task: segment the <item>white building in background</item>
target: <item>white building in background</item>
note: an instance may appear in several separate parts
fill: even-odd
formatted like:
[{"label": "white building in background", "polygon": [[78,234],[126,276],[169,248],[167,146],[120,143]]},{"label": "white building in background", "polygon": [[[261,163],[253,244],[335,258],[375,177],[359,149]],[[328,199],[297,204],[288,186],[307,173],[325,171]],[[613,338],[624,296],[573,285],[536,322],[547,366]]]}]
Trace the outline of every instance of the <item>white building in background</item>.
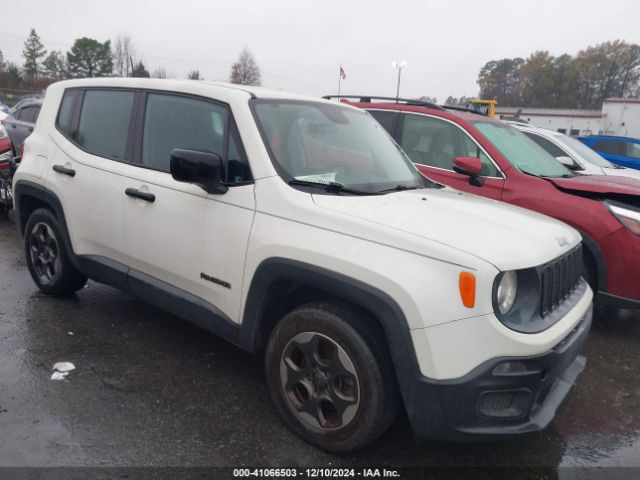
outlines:
[{"label": "white building in background", "polygon": [[640,98],[609,98],[604,101],[602,110],[563,109],[512,107],[496,107],[496,118],[512,117],[517,115],[533,125],[554,130],[574,136],[581,135],[614,135],[640,138]]},{"label": "white building in background", "polygon": [[602,111],[603,115],[603,134],[624,136],[627,137],[640,138],[640,98],[631,99],[627,98],[608,98],[604,103]]}]

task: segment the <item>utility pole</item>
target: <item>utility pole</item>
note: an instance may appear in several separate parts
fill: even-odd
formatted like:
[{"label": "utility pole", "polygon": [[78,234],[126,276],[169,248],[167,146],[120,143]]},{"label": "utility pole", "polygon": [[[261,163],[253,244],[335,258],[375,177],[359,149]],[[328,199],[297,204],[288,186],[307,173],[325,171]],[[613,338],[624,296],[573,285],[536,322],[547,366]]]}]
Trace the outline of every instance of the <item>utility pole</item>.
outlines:
[{"label": "utility pole", "polygon": [[397,69],[398,72],[397,81],[396,104],[398,102],[400,90],[401,74],[402,70],[406,65],[406,61],[399,61],[401,62],[392,61],[392,66]]}]

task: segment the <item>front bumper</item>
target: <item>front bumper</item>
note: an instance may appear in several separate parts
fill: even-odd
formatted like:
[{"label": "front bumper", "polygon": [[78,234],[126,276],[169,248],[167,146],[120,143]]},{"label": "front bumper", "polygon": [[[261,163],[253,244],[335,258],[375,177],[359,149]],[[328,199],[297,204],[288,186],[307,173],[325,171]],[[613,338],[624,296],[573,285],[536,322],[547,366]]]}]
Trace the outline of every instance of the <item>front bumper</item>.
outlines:
[{"label": "front bumper", "polygon": [[[506,439],[545,428],[552,420],[557,409],[585,367],[586,358],[578,354],[585,343],[591,324],[593,308],[589,308],[575,328],[557,345],[546,353],[528,357],[506,357],[490,359],[460,379],[439,381],[429,379],[420,375],[411,382],[406,371],[398,375],[402,387],[405,405],[411,424],[417,436],[435,439],[461,441],[472,441],[496,439]],[[503,375],[494,374],[494,368],[506,362],[516,362],[527,367],[525,371]]]}]

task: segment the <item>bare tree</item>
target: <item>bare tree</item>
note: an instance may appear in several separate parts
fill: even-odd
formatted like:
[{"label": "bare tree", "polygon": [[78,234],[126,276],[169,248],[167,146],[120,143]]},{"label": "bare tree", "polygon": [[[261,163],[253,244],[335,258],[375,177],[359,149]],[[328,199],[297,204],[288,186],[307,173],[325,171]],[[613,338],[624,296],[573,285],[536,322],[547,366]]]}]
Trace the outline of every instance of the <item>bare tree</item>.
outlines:
[{"label": "bare tree", "polygon": [[238,61],[232,65],[231,69],[230,80],[231,83],[257,86],[261,85],[261,75],[260,70],[251,52],[245,47],[240,54]]},{"label": "bare tree", "polygon": [[190,80],[204,80],[204,77],[201,76],[199,70],[197,69],[193,69],[188,73],[188,77],[186,77]]},{"label": "bare tree", "polygon": [[162,65],[160,65],[152,72],[151,77],[153,78],[164,79],[168,78],[166,67]]},{"label": "bare tree", "polygon": [[134,66],[138,63],[139,60],[136,47],[130,35],[126,34],[116,36],[113,48],[113,62],[114,72],[117,76],[126,77],[130,76]]}]

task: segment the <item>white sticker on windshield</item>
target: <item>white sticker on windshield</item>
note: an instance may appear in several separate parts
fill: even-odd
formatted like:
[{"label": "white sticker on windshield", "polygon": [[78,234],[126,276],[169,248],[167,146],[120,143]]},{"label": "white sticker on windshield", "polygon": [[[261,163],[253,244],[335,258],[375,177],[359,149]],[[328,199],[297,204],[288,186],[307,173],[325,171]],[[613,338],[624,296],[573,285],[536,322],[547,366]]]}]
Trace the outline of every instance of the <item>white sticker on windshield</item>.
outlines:
[{"label": "white sticker on windshield", "polygon": [[294,177],[298,180],[306,181],[311,182],[323,184],[329,184],[336,181],[335,180],[337,172],[327,173],[312,175],[300,176]]}]

